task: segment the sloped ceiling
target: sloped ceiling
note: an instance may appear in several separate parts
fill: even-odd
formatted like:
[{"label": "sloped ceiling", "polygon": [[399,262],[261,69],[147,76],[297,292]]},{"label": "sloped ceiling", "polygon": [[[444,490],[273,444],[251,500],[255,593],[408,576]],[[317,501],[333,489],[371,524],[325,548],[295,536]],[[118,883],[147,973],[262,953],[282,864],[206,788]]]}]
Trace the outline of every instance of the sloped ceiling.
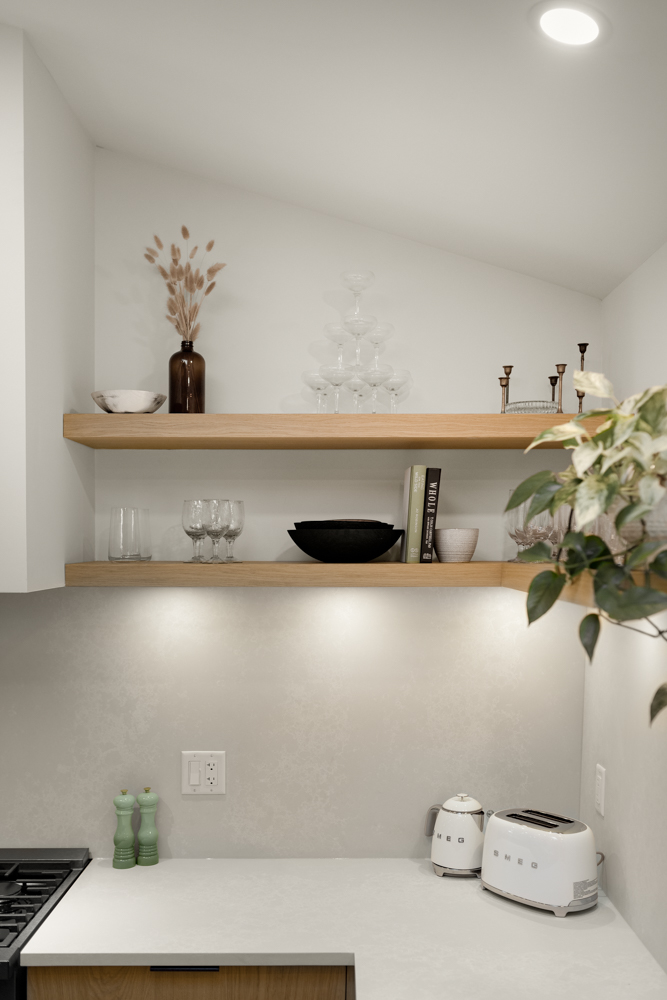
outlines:
[{"label": "sloped ceiling", "polygon": [[597,0],[613,26],[611,36],[599,45],[578,49],[559,46],[539,35],[529,23],[530,2],[518,0],[49,0],[0,0],[0,21],[23,28],[88,132],[99,145],[171,165],[603,297],[667,239],[667,0]]}]

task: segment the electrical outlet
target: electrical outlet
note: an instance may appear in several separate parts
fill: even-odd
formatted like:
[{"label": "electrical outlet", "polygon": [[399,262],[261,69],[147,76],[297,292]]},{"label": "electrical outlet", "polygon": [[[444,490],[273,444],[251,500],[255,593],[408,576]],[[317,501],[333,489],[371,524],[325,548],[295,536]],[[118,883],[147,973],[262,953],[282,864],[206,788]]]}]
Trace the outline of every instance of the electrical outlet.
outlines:
[{"label": "electrical outlet", "polygon": [[226,790],[226,774],[225,751],[181,751],[181,788],[182,794],[197,794],[201,795],[218,794],[224,794]]},{"label": "electrical outlet", "polygon": [[605,798],[606,769],[601,764],[596,764],[595,787],[595,810],[604,818]]}]

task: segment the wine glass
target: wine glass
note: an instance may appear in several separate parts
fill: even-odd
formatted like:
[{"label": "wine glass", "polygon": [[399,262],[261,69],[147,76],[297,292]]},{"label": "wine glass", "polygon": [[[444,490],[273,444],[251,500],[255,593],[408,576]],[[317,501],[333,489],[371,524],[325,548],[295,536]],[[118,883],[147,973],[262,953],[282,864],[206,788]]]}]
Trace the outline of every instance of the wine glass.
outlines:
[{"label": "wine glass", "polygon": [[[329,387],[329,383],[326,379],[322,377],[318,371],[310,371],[302,373],[302,381],[316,393],[317,405],[316,413],[326,412],[326,397]],[[324,409],[322,405],[323,396],[325,401]]]},{"label": "wine glass", "polygon": [[204,525],[206,501],[202,500],[186,500],[183,505],[182,516],[182,526],[187,535],[193,540],[193,556],[190,561],[196,563],[203,563],[203,543],[206,536],[206,529]]},{"label": "wine glass", "polygon": [[383,382],[383,389],[386,390],[390,397],[390,413],[397,413],[397,409],[399,393],[411,382],[412,378],[411,373],[406,370],[396,370]]},{"label": "wine glass", "polygon": [[330,323],[325,326],[324,331],[325,336],[338,347],[338,360],[337,358],[338,367],[343,367],[343,353],[345,344],[352,340],[352,335],[345,328],[338,324]]},{"label": "wine glass", "polygon": [[353,394],[354,413],[360,413],[360,402],[368,396],[370,390],[366,382],[355,373],[352,378],[348,379],[344,384],[344,388]]},{"label": "wine glass", "polygon": [[372,413],[377,413],[377,394],[378,388],[386,382],[393,373],[392,367],[388,365],[381,365],[377,367],[371,367],[363,369],[359,372],[359,377],[371,387],[372,391]]},{"label": "wine glass", "polygon": [[379,363],[379,356],[380,346],[396,332],[392,324],[385,322],[378,322],[376,326],[365,335],[367,340],[374,346],[374,367],[378,367]]},{"label": "wine glass", "polygon": [[352,368],[349,366],[337,367],[339,366],[323,366],[320,370],[320,375],[334,388],[334,413],[339,414],[339,403],[340,387],[352,376]]},{"label": "wine glass", "polygon": [[[505,513],[508,534],[517,545],[520,552],[525,550],[540,542],[558,543],[559,539],[560,525],[555,525],[553,518],[547,510],[537,515],[526,525],[525,520],[532,498]],[[522,562],[517,556],[510,562]],[[510,498],[514,491],[510,489]]]},{"label": "wine glass", "polygon": [[227,545],[227,554],[224,563],[236,562],[234,563],[242,562],[233,556],[233,549],[235,540],[241,533],[243,529],[245,517],[244,506],[244,502],[237,500],[229,501],[231,514],[229,526],[224,533]]},{"label": "wine glass", "polygon": [[213,563],[222,563],[223,559],[219,555],[219,547],[220,541],[231,524],[231,509],[229,500],[218,499],[206,500],[203,518],[203,523],[207,535],[211,538],[213,546],[212,556],[206,562]]}]

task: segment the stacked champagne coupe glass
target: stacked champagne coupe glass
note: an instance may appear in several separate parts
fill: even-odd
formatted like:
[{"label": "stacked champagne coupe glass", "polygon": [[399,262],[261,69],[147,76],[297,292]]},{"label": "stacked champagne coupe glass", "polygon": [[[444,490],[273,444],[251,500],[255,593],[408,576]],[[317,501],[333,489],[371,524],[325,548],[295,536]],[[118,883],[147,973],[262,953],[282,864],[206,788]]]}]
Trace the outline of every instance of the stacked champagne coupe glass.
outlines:
[{"label": "stacked champagne coupe glass", "polygon": [[[325,337],[335,345],[337,353],[336,362],[324,365],[317,370],[303,372],[302,379],[315,395],[317,413],[327,413],[331,401],[332,413],[340,413],[341,390],[345,391],[352,396],[353,413],[360,413],[363,405],[368,402],[372,413],[377,413],[378,394],[381,390],[389,399],[390,413],[398,413],[398,402],[407,396],[413,379],[409,371],[395,370],[388,364],[380,364],[379,355],[384,344],[394,333],[393,325],[379,320],[362,309],[361,295],[376,279],[371,271],[346,271],[341,276],[342,283],[353,294],[354,306],[342,319],[340,323],[328,323],[324,330]],[[362,343],[372,347],[374,356],[370,363],[362,360]],[[345,361],[345,352],[353,346],[355,360]]]}]

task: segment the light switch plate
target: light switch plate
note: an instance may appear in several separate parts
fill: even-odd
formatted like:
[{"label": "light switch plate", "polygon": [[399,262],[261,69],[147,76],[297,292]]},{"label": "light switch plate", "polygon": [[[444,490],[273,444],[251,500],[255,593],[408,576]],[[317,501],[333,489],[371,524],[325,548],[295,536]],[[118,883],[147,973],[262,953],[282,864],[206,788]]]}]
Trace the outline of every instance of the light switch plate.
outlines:
[{"label": "light switch plate", "polygon": [[182,794],[196,794],[201,795],[224,794],[226,790],[226,774],[225,751],[181,751],[181,788]]},{"label": "light switch plate", "polygon": [[595,807],[597,812],[604,818],[605,798],[606,770],[601,764],[596,764],[595,789]]}]

